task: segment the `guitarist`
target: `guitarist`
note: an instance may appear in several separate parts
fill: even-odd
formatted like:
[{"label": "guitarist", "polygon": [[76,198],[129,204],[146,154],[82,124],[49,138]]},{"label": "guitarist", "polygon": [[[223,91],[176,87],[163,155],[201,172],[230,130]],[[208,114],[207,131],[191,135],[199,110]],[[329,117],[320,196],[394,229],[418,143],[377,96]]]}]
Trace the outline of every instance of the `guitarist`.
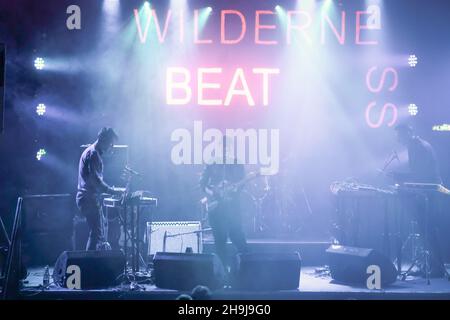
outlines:
[{"label": "guitarist", "polygon": [[[244,165],[237,163],[237,159],[229,158],[231,142],[227,137],[224,137],[222,145],[223,155],[206,166],[202,174],[200,181],[200,186],[203,191],[208,194],[208,197],[217,201],[215,208],[209,210],[208,217],[214,238],[216,251],[226,271],[230,271],[230,268],[234,267],[233,261],[228,261],[226,246],[229,237],[239,253],[245,252],[247,245],[242,223],[242,216],[240,208],[240,191],[239,189],[224,193],[226,183],[235,183],[241,181],[245,176],[245,172]],[[229,145],[227,147],[227,140]]]}]

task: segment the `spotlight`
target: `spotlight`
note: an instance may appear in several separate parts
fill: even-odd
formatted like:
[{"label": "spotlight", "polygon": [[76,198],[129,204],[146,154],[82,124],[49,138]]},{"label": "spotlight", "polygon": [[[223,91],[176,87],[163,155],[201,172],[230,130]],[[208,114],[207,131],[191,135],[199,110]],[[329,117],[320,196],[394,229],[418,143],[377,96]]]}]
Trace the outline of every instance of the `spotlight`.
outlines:
[{"label": "spotlight", "polygon": [[104,14],[108,17],[116,17],[118,16],[120,12],[120,0],[103,0],[102,10]]},{"label": "spotlight", "polygon": [[410,104],[408,107],[408,111],[411,116],[415,116],[417,115],[419,110],[418,111],[418,106],[415,104]]},{"label": "spotlight", "polygon": [[333,2],[332,0],[325,0],[325,2],[323,4],[322,10],[327,11],[330,9]]},{"label": "spotlight", "polygon": [[418,59],[416,55],[410,55],[408,59],[408,63],[410,67],[416,67],[416,66],[418,63]]},{"label": "spotlight", "polygon": [[146,9],[150,9],[150,3],[147,1],[144,2],[144,6]]},{"label": "spotlight", "polygon": [[39,150],[36,154],[36,158],[39,162],[41,160],[44,155],[46,155],[46,150],[44,149],[39,149]]},{"label": "spotlight", "polygon": [[36,112],[39,116],[43,116],[46,112],[46,108],[45,104],[41,103],[36,107]]},{"label": "spotlight", "polygon": [[275,8],[275,9],[278,13],[281,9],[281,6],[280,5],[276,5]]},{"label": "spotlight", "polygon": [[39,57],[37,57],[34,62],[34,65],[37,70],[41,70],[44,69],[45,65],[45,62],[43,58]]},{"label": "spotlight", "polygon": [[207,7],[206,9],[208,13],[212,12],[212,7]]}]

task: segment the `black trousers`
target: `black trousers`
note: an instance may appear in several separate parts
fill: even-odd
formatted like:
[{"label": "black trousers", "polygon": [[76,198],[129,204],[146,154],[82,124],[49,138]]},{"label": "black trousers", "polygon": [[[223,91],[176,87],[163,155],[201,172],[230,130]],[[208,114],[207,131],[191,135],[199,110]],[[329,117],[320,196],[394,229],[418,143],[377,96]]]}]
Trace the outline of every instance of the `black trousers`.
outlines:
[{"label": "black trousers", "polygon": [[86,246],[86,250],[98,250],[99,246],[107,241],[107,219],[104,217],[102,207],[96,197],[92,196],[88,196],[77,194],[76,202],[82,216],[86,217],[87,222],[89,229],[89,236],[88,241]]},{"label": "black trousers", "polygon": [[222,262],[224,268],[231,267],[233,270],[235,266],[235,259],[229,260],[229,256],[227,250],[227,242],[229,238],[239,253],[243,253],[247,251],[247,243],[242,224],[242,217],[239,204],[237,201],[221,202],[218,207],[209,213],[209,222],[211,226],[215,242],[216,252]]}]

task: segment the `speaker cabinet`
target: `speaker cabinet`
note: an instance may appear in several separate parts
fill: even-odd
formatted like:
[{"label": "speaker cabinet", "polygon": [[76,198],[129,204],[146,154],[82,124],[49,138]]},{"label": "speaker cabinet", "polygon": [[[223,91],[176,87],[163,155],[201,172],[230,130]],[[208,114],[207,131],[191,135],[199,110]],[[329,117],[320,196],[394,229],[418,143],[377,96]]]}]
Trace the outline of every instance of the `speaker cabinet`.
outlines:
[{"label": "speaker cabinet", "polygon": [[53,273],[53,280],[58,286],[67,287],[67,277],[74,273],[71,271],[68,272],[68,267],[75,266],[79,268],[80,280],[81,285],[80,289],[86,289],[105,288],[117,285],[121,274],[125,271],[125,255],[120,251],[64,251],[56,261]]},{"label": "speaker cabinet", "polygon": [[180,290],[190,290],[199,285],[203,285],[213,289],[220,288],[223,284],[223,277],[224,275],[222,266],[217,256],[212,254],[179,253],[161,252],[157,252],[154,256],[153,261],[155,281],[156,286],[160,288]]},{"label": "speaker cabinet", "polygon": [[39,266],[53,264],[61,252],[72,249],[73,218],[78,210],[76,206],[74,197],[69,194],[46,194],[44,195],[30,195],[24,197],[22,210],[23,218],[22,223],[23,239],[22,244],[23,248],[22,255],[24,262],[27,266]]},{"label": "speaker cabinet", "polygon": [[238,273],[236,279],[236,283],[232,286],[239,289],[250,290],[293,290],[298,289],[300,281],[301,265],[301,259],[299,253],[247,253],[238,255]]},{"label": "speaker cabinet", "polygon": [[379,266],[381,273],[381,284],[386,285],[395,282],[397,275],[397,270],[391,261],[385,256],[376,250],[367,248],[361,248],[337,245],[331,245],[326,251],[332,278],[337,281],[344,283],[355,284],[363,284],[365,285],[370,274],[367,273],[367,268],[372,265]]}]

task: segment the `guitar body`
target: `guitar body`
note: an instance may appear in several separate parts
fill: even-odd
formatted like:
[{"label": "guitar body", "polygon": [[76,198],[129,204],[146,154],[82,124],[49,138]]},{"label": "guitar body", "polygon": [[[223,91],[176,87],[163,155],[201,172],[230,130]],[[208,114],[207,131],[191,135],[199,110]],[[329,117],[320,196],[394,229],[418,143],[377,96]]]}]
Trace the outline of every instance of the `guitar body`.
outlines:
[{"label": "guitar body", "polygon": [[207,202],[205,203],[207,211],[212,211],[216,209],[221,203],[233,200],[234,196],[239,190],[242,187],[249,181],[259,176],[259,173],[250,173],[247,177],[242,180],[238,182],[233,183],[228,181],[223,181],[217,185],[213,186],[208,186],[208,189],[211,189],[213,191],[213,195],[206,195]]},{"label": "guitar body", "polygon": [[219,205],[219,201],[217,200],[208,200],[208,202],[206,204],[207,207],[207,211],[212,211],[216,209]]}]

